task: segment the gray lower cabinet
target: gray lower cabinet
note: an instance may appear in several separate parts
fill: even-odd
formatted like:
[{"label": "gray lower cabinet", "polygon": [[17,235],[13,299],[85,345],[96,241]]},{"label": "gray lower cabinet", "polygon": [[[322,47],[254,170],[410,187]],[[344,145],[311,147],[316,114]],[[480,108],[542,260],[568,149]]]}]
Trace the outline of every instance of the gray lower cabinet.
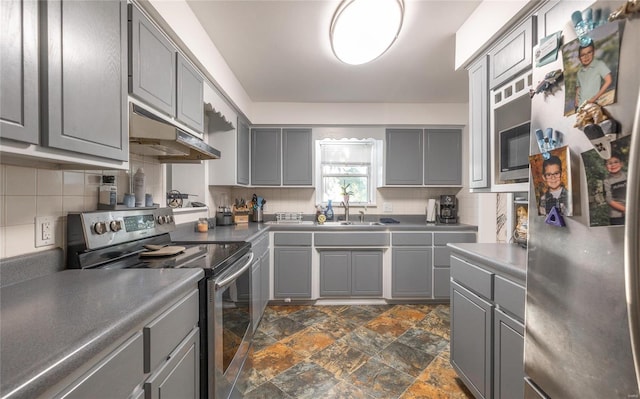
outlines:
[{"label": "gray lower cabinet", "polygon": [[64,1],[40,2],[41,10],[42,65],[47,65],[41,93],[42,107],[47,110],[43,115],[43,129],[42,142],[44,146],[116,160],[128,161],[127,70],[127,10],[125,1]]},{"label": "gray lower cabinet", "polygon": [[494,309],[494,316],[494,398],[499,399],[524,398],[524,372],[523,368],[524,338],[524,327],[522,323],[504,313],[499,309]]},{"label": "gray lower cabinet", "polygon": [[254,331],[256,330],[262,317],[269,298],[269,268],[270,264],[269,257],[269,238],[268,233],[265,233],[251,242],[254,259],[252,267],[251,284],[252,298],[251,296],[252,306],[251,310],[253,327]]},{"label": "gray lower cabinet", "polygon": [[462,129],[425,129],[424,150],[424,185],[462,185]]},{"label": "gray lower cabinet", "polygon": [[523,354],[524,350],[524,317],[525,293],[524,282],[515,281],[505,276],[495,274],[490,264],[475,262],[460,256],[454,252],[451,257],[451,341],[451,364],[465,384],[473,393],[476,398],[513,399],[523,398],[525,388]]},{"label": "gray lower cabinet", "polygon": [[339,251],[323,250],[320,254],[320,297],[382,297],[382,250]]},{"label": "gray lower cabinet", "polygon": [[146,398],[152,399],[175,398],[196,399],[200,398],[199,383],[199,368],[200,360],[199,345],[200,339],[199,328],[195,327],[191,332],[169,356],[167,360],[144,384]]},{"label": "gray lower cabinet", "polygon": [[253,329],[254,333],[260,321],[262,315],[261,302],[262,304],[261,265],[261,259],[255,257],[252,265],[251,280],[251,316]]},{"label": "gray lower cabinet", "polygon": [[311,245],[312,233],[274,233],[274,298],[311,298],[311,281],[312,253]]},{"label": "gray lower cabinet", "polygon": [[492,398],[492,374],[491,363],[493,305],[460,285],[454,281],[451,285],[450,329],[451,327],[450,350],[451,365],[476,397],[487,399]]},{"label": "gray lower cabinet", "polygon": [[489,165],[490,161],[489,118],[488,59],[485,55],[479,58],[468,70],[469,76],[469,145],[470,149],[469,154],[470,173],[469,178],[469,187],[475,189],[486,188],[490,188]]},{"label": "gray lower cabinet", "polygon": [[385,136],[385,185],[422,185],[423,181],[423,129],[387,129]]},{"label": "gray lower cabinet", "polygon": [[0,137],[35,144],[39,143],[39,93],[38,32],[38,7],[42,7],[43,3],[25,0],[4,0],[0,2],[3,31],[0,43],[0,54],[2,54],[2,68],[0,68],[0,123]]},{"label": "gray lower cabinet", "polygon": [[398,248],[394,247],[392,250],[392,297],[397,298],[405,297],[418,298],[431,298],[432,294],[432,249],[415,247],[413,248]]},{"label": "gray lower cabinet", "polygon": [[109,354],[95,364],[83,366],[87,370],[81,377],[57,394],[56,397],[68,399],[103,398],[139,398],[144,397],[148,399],[173,398],[196,399],[200,398],[200,332],[198,327],[199,309],[199,299],[198,290],[194,287],[193,291],[178,299],[159,315],[147,322],[141,330],[133,331],[131,336]]},{"label": "gray lower cabinet", "polygon": [[308,186],[313,185],[312,161],[313,157],[312,130],[308,128],[289,129],[285,128],[282,132],[283,137],[282,142],[283,164],[283,185]]},{"label": "gray lower cabinet", "polygon": [[450,243],[472,243],[476,242],[476,232],[439,232],[434,234],[433,241],[433,270],[434,286],[433,297],[437,299],[445,299],[449,298],[450,292],[450,255],[451,251],[447,244]]},{"label": "gray lower cabinet", "polygon": [[277,186],[281,185],[281,129],[277,128],[253,128],[251,131],[251,185]]},{"label": "gray lower cabinet", "polygon": [[119,398],[127,398],[143,378],[143,338],[141,332],[136,332],[133,336],[101,361],[90,371],[81,378],[78,383],[74,384],[58,397],[66,399],[83,399],[93,397],[100,397],[96,392],[108,393],[108,397]]},{"label": "gray lower cabinet", "polygon": [[129,5],[131,32],[129,40],[131,49],[129,93],[140,99],[167,115],[172,117],[176,117],[176,58],[177,50],[158,28],[134,5]]}]

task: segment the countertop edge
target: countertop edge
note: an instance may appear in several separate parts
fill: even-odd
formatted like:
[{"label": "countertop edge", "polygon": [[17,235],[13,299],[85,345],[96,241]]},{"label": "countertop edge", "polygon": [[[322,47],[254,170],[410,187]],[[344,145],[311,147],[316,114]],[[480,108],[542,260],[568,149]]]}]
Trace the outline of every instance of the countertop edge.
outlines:
[{"label": "countertop edge", "polygon": [[72,347],[65,348],[58,351],[61,359],[37,370],[32,370],[28,375],[20,377],[18,381],[7,381],[3,378],[1,390],[2,398],[28,398],[39,397],[51,389],[64,388],[58,386],[68,378],[116,343],[121,343],[145,323],[149,321],[174,301],[194,288],[197,283],[203,276],[203,270],[185,269],[184,276],[177,278],[176,282],[164,288],[161,293],[153,295],[152,299],[143,304],[134,312],[127,313],[113,322],[108,330],[96,331],[75,342]]},{"label": "countertop edge", "polygon": [[479,262],[484,266],[500,275],[507,277],[522,285],[526,285],[526,265],[527,253],[525,249],[515,244],[502,244],[498,243],[494,244],[482,243],[450,243],[446,245],[452,249],[452,254],[457,253],[474,261]]}]

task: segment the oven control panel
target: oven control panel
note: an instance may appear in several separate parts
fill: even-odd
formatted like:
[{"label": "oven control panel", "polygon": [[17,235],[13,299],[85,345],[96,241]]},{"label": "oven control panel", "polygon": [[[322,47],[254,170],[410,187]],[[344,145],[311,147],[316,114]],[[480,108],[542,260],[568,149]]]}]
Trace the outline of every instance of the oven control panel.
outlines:
[{"label": "oven control panel", "polygon": [[175,221],[172,208],[158,208],[156,209],[139,209],[89,212],[79,214],[79,222],[87,249],[94,249],[167,233],[175,229]]}]

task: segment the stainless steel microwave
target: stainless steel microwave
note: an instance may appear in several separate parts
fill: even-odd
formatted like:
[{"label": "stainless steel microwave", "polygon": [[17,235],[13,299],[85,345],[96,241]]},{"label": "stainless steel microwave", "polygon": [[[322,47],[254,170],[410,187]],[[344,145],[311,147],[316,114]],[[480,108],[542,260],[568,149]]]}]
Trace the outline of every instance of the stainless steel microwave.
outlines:
[{"label": "stainless steel microwave", "polygon": [[502,130],[498,132],[499,144],[499,177],[501,181],[512,181],[519,182],[528,181],[529,173],[530,124],[530,121]]}]

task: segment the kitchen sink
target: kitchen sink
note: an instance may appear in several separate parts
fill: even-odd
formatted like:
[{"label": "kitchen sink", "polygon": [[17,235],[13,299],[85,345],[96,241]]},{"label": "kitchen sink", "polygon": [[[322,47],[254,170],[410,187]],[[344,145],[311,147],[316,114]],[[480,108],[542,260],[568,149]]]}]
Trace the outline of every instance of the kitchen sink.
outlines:
[{"label": "kitchen sink", "polygon": [[370,222],[348,221],[329,221],[331,222],[326,222],[322,225],[318,224],[318,226],[359,226],[357,227],[366,226],[385,226],[385,224],[380,222]]}]

